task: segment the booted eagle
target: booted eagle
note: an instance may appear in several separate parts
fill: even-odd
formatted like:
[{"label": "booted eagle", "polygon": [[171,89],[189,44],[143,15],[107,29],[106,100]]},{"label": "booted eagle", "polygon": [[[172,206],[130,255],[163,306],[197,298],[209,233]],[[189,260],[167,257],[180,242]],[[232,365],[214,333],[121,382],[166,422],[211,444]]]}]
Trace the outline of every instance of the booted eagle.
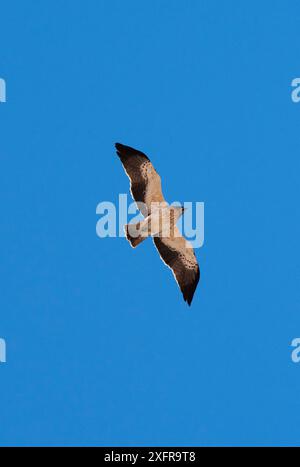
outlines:
[{"label": "booted eagle", "polygon": [[124,226],[126,236],[133,249],[148,237],[151,236],[162,260],[172,271],[176,281],[183,295],[184,300],[190,305],[200,277],[199,266],[193,249],[191,245],[180,233],[176,225],[177,221],[184,211],[184,207],[179,207],[169,206],[162,193],[161,182],[161,178],[154,168],[148,157],[140,151],[116,142],[115,146],[117,153],[130,180],[130,188],[131,194],[139,209],[145,218],[136,224],[128,224]]}]

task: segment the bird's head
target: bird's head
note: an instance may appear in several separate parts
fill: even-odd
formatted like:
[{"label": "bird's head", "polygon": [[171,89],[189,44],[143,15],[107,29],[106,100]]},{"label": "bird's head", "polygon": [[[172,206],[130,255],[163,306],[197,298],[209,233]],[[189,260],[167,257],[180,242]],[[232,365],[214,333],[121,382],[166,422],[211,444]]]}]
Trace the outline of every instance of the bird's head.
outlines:
[{"label": "bird's head", "polygon": [[182,214],[183,216],[183,212],[187,209],[182,206],[176,206],[175,208],[174,206],[174,211],[175,211],[178,217],[179,218]]}]

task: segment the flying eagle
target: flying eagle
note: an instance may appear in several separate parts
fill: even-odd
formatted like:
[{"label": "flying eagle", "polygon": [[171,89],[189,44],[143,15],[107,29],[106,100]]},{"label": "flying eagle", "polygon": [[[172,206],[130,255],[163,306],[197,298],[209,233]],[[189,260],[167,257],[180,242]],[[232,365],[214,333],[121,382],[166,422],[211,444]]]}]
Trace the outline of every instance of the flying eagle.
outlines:
[{"label": "flying eagle", "polygon": [[179,207],[169,206],[162,193],[161,182],[161,178],[154,168],[148,157],[140,151],[116,142],[115,146],[117,153],[130,180],[130,190],[133,198],[144,217],[143,221],[133,224],[128,224],[124,226],[126,236],[132,247],[134,248],[149,236],[152,236],[154,244],[158,251],[162,260],[172,271],[177,283],[181,290],[184,299],[190,306],[200,277],[199,266],[193,249],[191,245],[180,233],[176,225],[177,221],[184,211],[184,207]]}]

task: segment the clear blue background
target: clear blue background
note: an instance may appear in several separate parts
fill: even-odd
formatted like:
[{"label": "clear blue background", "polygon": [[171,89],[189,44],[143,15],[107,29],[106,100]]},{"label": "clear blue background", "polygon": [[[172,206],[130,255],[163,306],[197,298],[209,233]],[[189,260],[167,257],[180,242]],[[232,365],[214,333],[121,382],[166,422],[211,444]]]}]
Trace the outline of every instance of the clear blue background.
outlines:
[{"label": "clear blue background", "polygon": [[[0,56],[0,76],[7,81],[7,103],[0,105],[1,292],[0,299],[0,335],[7,341],[7,363],[0,365],[0,445],[299,445],[299,400],[300,366],[291,362],[291,340],[300,335],[300,300],[299,139],[300,105],[291,101],[291,80],[300,76],[300,4],[296,1],[215,1],[207,0],[149,1],[7,1],[1,1]],[[205,201],[205,245],[197,251],[202,275],[191,309],[185,304],[169,270],[163,266],[150,240],[133,251],[125,239],[101,239],[96,236],[96,205],[103,200],[117,202],[119,193],[128,193],[130,185],[112,146],[116,140],[147,152],[161,176],[167,200]]]}]

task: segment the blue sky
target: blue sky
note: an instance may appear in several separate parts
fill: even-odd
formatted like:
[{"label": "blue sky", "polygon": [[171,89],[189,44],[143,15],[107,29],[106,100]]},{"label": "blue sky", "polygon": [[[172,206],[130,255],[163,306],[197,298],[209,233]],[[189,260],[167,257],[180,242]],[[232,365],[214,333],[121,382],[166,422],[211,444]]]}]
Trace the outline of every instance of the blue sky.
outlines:
[{"label": "blue sky", "polygon": [[[26,1],[1,2],[0,55],[0,77],[7,81],[7,102],[0,105],[1,142],[0,146],[1,252],[0,336],[7,342],[7,363],[0,365],[0,445],[182,445],[299,445],[299,404],[300,364],[291,363],[291,340],[300,336],[300,298],[299,139],[300,105],[291,101],[291,80],[300,76],[300,6],[298,1],[157,1]],[[133,251],[125,239],[101,239],[96,236],[96,205],[103,200],[117,202],[119,193],[127,193],[130,186],[112,146],[116,140],[147,152],[162,177],[165,197],[170,201],[205,201],[205,244],[196,253],[201,267],[201,278],[191,309],[186,306],[169,270],[163,266],[150,240]]]}]

